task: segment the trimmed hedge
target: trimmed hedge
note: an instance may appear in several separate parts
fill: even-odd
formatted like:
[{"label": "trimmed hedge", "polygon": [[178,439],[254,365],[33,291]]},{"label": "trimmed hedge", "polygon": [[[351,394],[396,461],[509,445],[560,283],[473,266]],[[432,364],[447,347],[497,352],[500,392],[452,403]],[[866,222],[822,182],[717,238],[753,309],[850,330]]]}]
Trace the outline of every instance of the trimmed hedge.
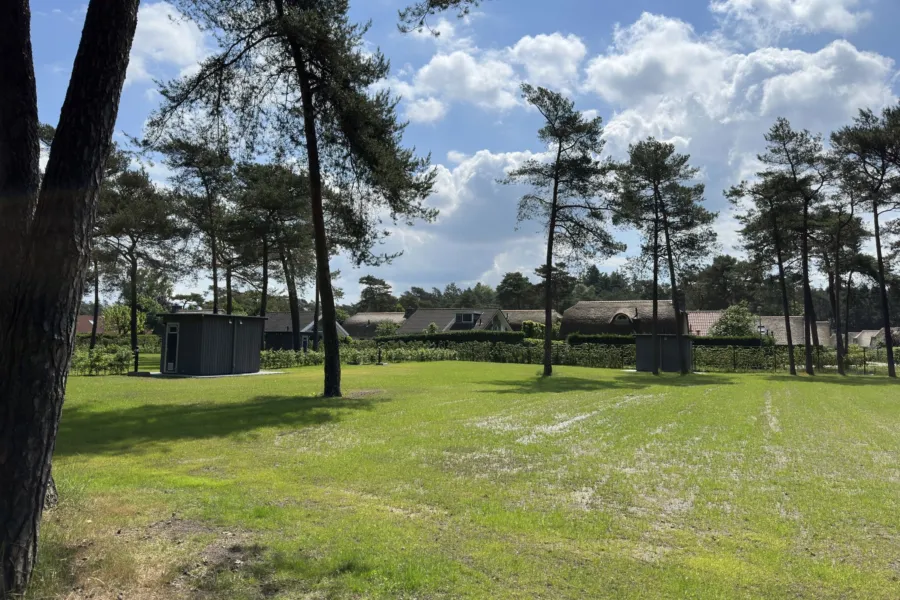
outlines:
[{"label": "trimmed hedge", "polygon": [[749,347],[757,348],[763,346],[770,346],[774,344],[774,339],[768,336],[762,337],[757,336],[747,337],[721,336],[688,336],[692,339],[694,347],[703,346],[726,346]]},{"label": "trimmed hedge", "polygon": [[125,374],[133,363],[133,355],[131,350],[128,346],[99,345],[91,352],[86,347],[75,349],[70,367],[70,375],[79,376],[108,375],[120,375]]},{"label": "trimmed hedge", "polygon": [[627,345],[634,345],[636,341],[635,335],[607,334],[586,334],[572,333],[567,338],[567,343],[571,346],[577,346],[587,344],[618,346]]},{"label": "trimmed hedge", "polygon": [[[138,345],[141,353],[157,354],[161,352],[161,336],[153,334],[143,334],[138,336]],[[117,346],[123,346],[127,348],[131,346],[130,335],[123,336],[115,334],[105,334],[97,334],[96,347]],[[87,350],[90,344],[90,334],[76,334],[75,348]]]},{"label": "trimmed hedge", "polygon": [[375,341],[380,344],[394,342],[412,342],[433,343],[450,342],[454,343],[481,342],[513,344],[522,344],[526,338],[524,332],[504,331],[470,330],[466,331],[459,331],[443,332],[435,334],[419,334],[401,335],[377,337]]}]

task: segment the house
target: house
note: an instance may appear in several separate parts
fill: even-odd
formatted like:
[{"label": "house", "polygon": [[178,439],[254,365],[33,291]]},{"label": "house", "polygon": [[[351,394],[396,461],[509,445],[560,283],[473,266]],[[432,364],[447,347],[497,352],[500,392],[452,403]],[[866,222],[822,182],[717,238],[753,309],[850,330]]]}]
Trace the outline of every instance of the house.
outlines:
[{"label": "house", "polygon": [[[275,312],[267,314],[265,329],[265,348],[271,350],[278,350],[293,349],[292,321],[290,312]],[[300,311],[299,318],[301,326],[301,347],[295,350],[304,349],[309,344],[312,337],[314,315],[313,311]],[[339,338],[348,337],[347,331],[338,322],[337,326]],[[321,323],[322,319],[320,314],[318,336],[321,340],[323,335]]]},{"label": "house", "polygon": [[[774,344],[780,346],[787,345],[787,333],[784,316],[761,316],[757,317],[763,328],[762,335],[767,335],[774,338]],[[792,341],[793,345],[802,345],[805,341],[805,328],[803,316],[789,316]],[[832,329],[829,321],[816,321],[816,327],[820,346],[830,347],[833,342]]]},{"label": "house", "polygon": [[708,336],[710,329],[718,322],[724,311],[687,311],[688,326],[689,334],[696,336]]},{"label": "house", "polygon": [[[504,313],[510,326],[513,331],[521,331],[524,321],[531,321],[543,324],[545,323],[545,310],[503,310]],[[559,323],[562,319],[562,315],[553,310],[551,314],[554,323]]]},{"label": "house", "polygon": [[348,335],[355,339],[371,339],[376,337],[376,330],[381,323],[394,323],[399,327],[405,320],[406,313],[402,312],[362,312],[354,315],[345,320],[342,325]]},{"label": "house", "polygon": [[862,330],[855,335],[851,334],[850,344],[866,348],[872,347],[873,338],[881,332],[881,330]]},{"label": "house", "polygon": [[[885,330],[886,329],[882,328],[874,335],[873,335],[870,341],[870,347],[875,348],[882,347],[886,345]],[[891,327],[892,335],[892,339],[895,346],[900,342],[900,327]]]},{"label": "house", "polygon": [[[79,315],[76,324],[76,334],[89,334],[92,332],[93,324],[93,315]],[[97,335],[104,333],[104,321],[102,316],[100,316],[97,326]]]},{"label": "house", "polygon": [[[652,301],[638,300],[625,300],[621,301],[581,301],[565,311],[563,315],[560,334],[565,337],[572,333],[589,334],[651,334],[653,329],[652,320],[653,310]],[[676,311],[671,301],[661,299],[658,303],[658,333],[663,334],[675,334],[679,331],[684,334],[688,333],[687,314],[683,311]]]},{"label": "house", "polygon": [[511,327],[503,311],[495,308],[480,309],[474,308],[454,308],[450,309],[418,309],[406,318],[399,329],[397,334],[415,334],[422,333],[433,322],[437,327],[439,332],[475,330],[502,331],[510,331]]}]

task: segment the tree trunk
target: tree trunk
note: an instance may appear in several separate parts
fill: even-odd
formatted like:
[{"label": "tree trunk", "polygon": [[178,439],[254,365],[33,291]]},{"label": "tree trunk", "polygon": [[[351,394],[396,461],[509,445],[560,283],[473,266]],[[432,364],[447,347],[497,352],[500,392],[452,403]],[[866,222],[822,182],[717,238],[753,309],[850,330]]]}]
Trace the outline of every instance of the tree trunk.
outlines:
[{"label": "tree trunk", "polygon": [[789,371],[791,375],[797,376],[795,359],[793,351],[794,348],[791,327],[790,316],[790,303],[784,265],[783,255],[777,219],[773,208],[770,208],[774,242],[776,253],[779,280],[780,284],[782,301],[782,309],[784,317],[789,359]]},{"label": "tree trunk", "polygon": [[226,314],[232,315],[233,311],[232,294],[232,259],[226,260]]},{"label": "tree trunk", "polygon": [[805,371],[807,375],[814,375],[813,350],[811,332],[816,324],[812,321],[814,313],[809,278],[809,220],[808,201],[804,200],[803,219],[803,229],[801,237],[801,254],[802,288],[804,308],[804,329]]},{"label": "tree trunk", "polygon": [[297,351],[301,349],[300,321],[299,312],[299,305],[296,282],[294,275],[289,251],[282,245],[281,249],[282,265],[288,290],[289,301],[289,305],[291,316],[291,330],[292,350]]},{"label": "tree trunk", "polygon": [[658,287],[659,267],[659,213],[658,192],[654,184],[654,208],[653,241],[652,255],[653,265],[652,314],[652,347],[653,351],[652,366],[652,374],[659,375],[660,369],[660,344],[658,326],[658,311],[659,291]]},{"label": "tree trunk", "polygon": [[318,326],[320,305],[320,299],[318,281],[316,281],[315,288],[314,309],[313,324],[313,328],[312,332],[313,336],[313,350],[318,352],[319,346],[319,330]]},{"label": "tree trunk", "polygon": [[840,375],[845,375],[844,358],[846,355],[846,348],[841,337],[842,328],[841,325],[840,300],[841,280],[840,276],[841,254],[841,244],[840,227],[837,233],[836,239],[835,256],[834,261],[832,291],[834,298],[832,311],[834,316],[835,330],[835,339],[838,367],[838,371]]},{"label": "tree trunk", "polygon": [[892,334],[890,312],[882,250],[878,205],[877,200],[873,201],[873,216],[879,279],[879,289],[882,308],[882,321],[885,332],[885,343],[888,366],[888,375],[892,378],[896,378],[896,369],[894,359]]},{"label": "tree trunk", "polygon": [[99,301],[99,285],[100,283],[98,262],[95,258],[94,263],[94,279],[93,283],[94,299],[93,318],[90,341],[89,350],[93,350],[96,345],[96,339],[100,314]]},{"label": "tree trunk", "polygon": [[853,272],[852,270],[848,273],[847,286],[847,290],[845,308],[845,348],[847,348],[849,353],[849,343],[850,321],[850,309],[852,301],[852,282]]},{"label": "tree trunk", "polygon": [[269,251],[268,238],[263,238],[262,263],[262,282],[260,304],[259,316],[265,317],[267,313],[269,274]]},{"label": "tree trunk", "polygon": [[33,68],[31,64],[27,1],[0,2],[0,137],[0,228],[0,319],[0,458],[0,598],[23,593],[35,565],[41,516],[50,477],[51,462],[74,341],[76,317],[84,286],[102,168],[109,150],[137,18],[138,0],[90,1],[81,38],[39,196],[35,202],[37,165],[37,111],[34,102]]},{"label": "tree trunk", "polygon": [[548,225],[548,239],[546,252],[545,293],[544,305],[545,313],[545,325],[543,349],[543,377],[551,377],[553,372],[552,361],[553,307],[553,259],[554,237],[557,218],[559,179],[559,164],[562,152],[562,145],[560,144],[557,151],[550,217]]},{"label": "tree trunk", "polygon": [[681,375],[687,375],[690,371],[690,366],[686,358],[682,342],[683,338],[682,332],[680,327],[681,321],[678,300],[678,290],[676,280],[676,275],[667,214],[664,204],[660,200],[659,204],[661,208],[666,243],[667,261],[670,274],[670,279],[672,302],[676,318],[676,331],[675,335],[677,347],[677,354],[679,362],[679,371]]},{"label": "tree trunk", "polygon": [[275,0],[276,9],[282,23],[295,66],[300,86],[307,156],[315,250],[317,262],[317,277],[322,303],[322,321],[325,351],[324,366],[324,397],[341,397],[341,376],[340,351],[337,330],[336,311],[332,286],[323,207],[323,192],[316,124],[314,100],[307,68],[296,33],[292,29],[285,18],[283,0]]},{"label": "tree trunk", "polygon": [[836,348],[837,368],[839,375],[845,375],[842,358],[842,350],[843,342],[840,336],[839,324],[840,318],[835,281],[840,277],[835,275],[834,271],[827,267],[828,282],[827,291],[832,314],[838,316],[835,318],[836,330]]},{"label": "tree trunk", "polygon": [[137,291],[138,263],[134,246],[129,251],[129,264],[130,294],[129,302],[130,304],[130,338],[132,353],[136,352],[138,348],[138,339],[137,300],[138,296]]}]

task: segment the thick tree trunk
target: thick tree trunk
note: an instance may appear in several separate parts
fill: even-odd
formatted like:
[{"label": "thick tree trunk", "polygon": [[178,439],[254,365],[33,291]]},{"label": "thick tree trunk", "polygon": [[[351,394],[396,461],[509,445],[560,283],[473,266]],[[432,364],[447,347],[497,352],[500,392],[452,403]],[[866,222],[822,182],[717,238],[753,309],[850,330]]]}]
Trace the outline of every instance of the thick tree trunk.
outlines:
[{"label": "thick tree trunk", "polygon": [[881,236],[879,217],[878,204],[875,200],[873,203],[873,224],[875,237],[879,279],[879,290],[882,308],[882,322],[885,332],[885,343],[888,366],[888,375],[892,378],[896,378],[896,370],[893,351],[893,344],[889,302],[888,298],[884,263],[882,251]]},{"label": "thick tree trunk", "polygon": [[276,11],[284,27],[284,33],[290,48],[300,87],[308,165],[308,170],[315,250],[317,263],[317,279],[320,289],[322,304],[322,322],[325,348],[324,367],[324,397],[341,397],[341,373],[339,341],[337,334],[336,311],[330,271],[328,245],[324,219],[322,178],[316,124],[314,99],[309,76],[299,41],[286,19],[283,0],[275,0]]},{"label": "thick tree trunk", "polygon": [[840,277],[835,275],[834,271],[826,266],[828,277],[828,282],[827,291],[832,314],[837,316],[835,319],[835,328],[837,368],[840,375],[844,375],[844,368],[842,358],[843,354],[842,350],[843,342],[840,335],[840,315],[835,281]]},{"label": "thick tree trunk", "polygon": [[130,308],[130,338],[132,353],[136,352],[138,348],[138,337],[137,300],[138,296],[137,291],[138,263],[134,248],[132,246],[129,256],[129,262],[130,296],[129,300]]},{"label": "thick tree trunk", "polygon": [[817,347],[821,346],[821,342],[819,338],[817,325],[818,321],[817,313],[815,309],[815,305],[812,299],[811,288],[810,289],[810,325],[811,323],[810,333],[812,340],[813,346]]},{"label": "thick tree trunk", "polygon": [[95,258],[94,263],[94,275],[93,286],[94,298],[93,317],[90,341],[89,350],[93,350],[96,346],[96,342],[99,318],[100,317],[99,294],[99,285],[100,283],[98,262]]},{"label": "thick tree trunk", "polygon": [[840,276],[841,254],[840,248],[841,244],[840,229],[836,239],[835,257],[833,269],[834,273],[832,286],[834,298],[832,311],[834,316],[835,330],[835,339],[838,367],[838,371],[840,375],[845,375],[844,359],[847,351],[841,336],[842,329],[841,324],[841,306],[840,302],[841,280]]},{"label": "thick tree trunk", "polygon": [[814,315],[809,277],[809,218],[808,203],[805,200],[803,214],[803,229],[801,237],[801,256],[802,288],[804,308],[804,329],[805,371],[807,375],[814,375],[813,350],[811,331],[816,326],[813,321]]},{"label": "thick tree trunk", "polygon": [[230,315],[233,313],[232,292],[232,261],[230,258],[226,263],[226,314]]},{"label": "thick tree trunk", "polygon": [[673,308],[675,312],[676,320],[676,334],[677,354],[679,362],[679,371],[681,375],[687,375],[690,371],[690,366],[686,358],[683,346],[683,335],[680,327],[681,321],[678,299],[678,292],[675,268],[667,214],[664,205],[660,201],[660,206],[662,210],[662,214],[666,244],[667,260],[670,276],[671,293]]},{"label": "thick tree trunk", "polygon": [[[92,0],[88,8],[81,39],[37,203],[21,194],[34,194],[37,118],[34,97],[26,1],[0,2],[0,162],[0,222],[4,234],[0,239],[0,332],[0,468],[0,598],[24,592],[35,563],[41,517],[50,477],[51,463],[73,345],[77,310],[83,293],[100,178],[110,145],[137,17],[138,0]],[[20,118],[18,126],[9,122]]]},{"label": "thick tree trunk", "polygon": [[795,359],[793,349],[794,349],[790,318],[790,304],[780,237],[779,232],[779,226],[775,214],[774,209],[770,208],[771,217],[779,280],[781,291],[782,307],[785,323],[785,327],[789,358],[789,371],[791,375],[797,375]]},{"label": "thick tree trunk", "polygon": [[313,335],[313,350],[318,352],[319,346],[319,326],[320,296],[319,292],[318,281],[316,281],[315,290],[314,306],[313,327],[312,333]]}]

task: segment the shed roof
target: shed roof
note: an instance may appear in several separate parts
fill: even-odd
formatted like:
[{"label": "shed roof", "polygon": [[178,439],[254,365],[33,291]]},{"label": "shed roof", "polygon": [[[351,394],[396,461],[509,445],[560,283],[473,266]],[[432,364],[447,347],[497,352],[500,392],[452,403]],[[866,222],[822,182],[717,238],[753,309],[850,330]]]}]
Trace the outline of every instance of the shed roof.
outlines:
[{"label": "shed roof", "polygon": [[[632,322],[632,326],[627,333],[650,333],[652,325],[653,301],[637,300],[619,300],[617,301],[581,301],[564,312],[561,328],[561,335],[565,336],[574,333],[590,334],[623,333],[622,328],[613,324],[614,318],[620,314],[626,315]],[[675,333],[677,325],[676,312],[670,300],[659,300],[658,305],[658,320],[660,333]]]},{"label": "shed roof", "polygon": [[[436,324],[439,331],[447,331],[465,329],[484,329],[488,327],[498,313],[502,313],[501,309],[491,308],[480,309],[472,308],[450,308],[448,309],[418,309],[403,322],[397,333],[406,334],[421,333],[432,323]],[[464,323],[457,325],[455,316],[459,314],[476,314],[472,324]]]}]

